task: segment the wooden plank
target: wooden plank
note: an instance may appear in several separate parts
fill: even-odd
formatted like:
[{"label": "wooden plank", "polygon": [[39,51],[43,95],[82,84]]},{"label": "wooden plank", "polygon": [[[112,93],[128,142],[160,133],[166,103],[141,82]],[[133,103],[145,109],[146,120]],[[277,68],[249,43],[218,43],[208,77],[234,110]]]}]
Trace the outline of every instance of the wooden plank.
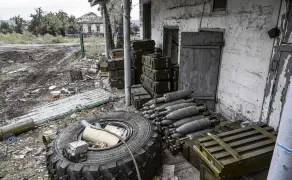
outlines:
[{"label": "wooden plank", "polygon": [[198,49],[219,49],[222,47],[218,46],[182,46],[182,48]]},{"label": "wooden plank", "polygon": [[[260,140],[268,139],[269,138],[265,136],[261,134],[250,138],[245,139],[231,143],[229,143],[229,146],[233,148],[247,144],[247,143],[256,142]],[[211,154],[218,153],[220,151],[224,150],[224,148],[220,146],[212,148],[208,148],[208,150]],[[276,135],[278,133],[276,132],[272,132],[272,134]]]},{"label": "wooden plank", "polygon": [[[240,147],[233,149],[239,154],[241,154],[248,151],[253,151],[255,149],[261,148],[262,146],[263,150],[267,145],[273,145],[274,143],[271,139],[267,139],[269,140],[266,140],[259,142],[251,144],[246,146]],[[228,152],[222,152],[214,155],[213,155],[215,159],[217,159],[219,161],[224,158],[229,157],[232,155]]]},{"label": "wooden plank", "polygon": [[214,32],[208,31],[210,32],[182,32],[181,35],[181,46],[198,45],[198,46],[209,45],[222,45],[224,41],[223,38],[223,33],[221,32]]},{"label": "wooden plank", "polygon": [[214,141],[216,141],[220,146],[224,148],[227,153],[232,156],[238,161],[242,159],[240,155],[233,149],[227,144],[215,135],[208,134],[210,137],[214,139]]},{"label": "wooden plank", "polygon": [[[250,126],[247,126],[249,127],[237,129],[230,131],[218,134],[218,137],[223,138],[231,135],[238,134],[253,130],[254,128]],[[203,142],[212,140],[212,138],[211,138],[207,136],[198,140],[200,143],[204,143]],[[262,128],[268,126],[264,124],[260,125],[259,124],[260,128],[261,126]]]},{"label": "wooden plank", "polygon": [[[267,147],[263,149],[261,149],[247,153],[242,155],[242,157],[244,160],[247,159],[261,155],[265,154],[266,153],[271,153],[271,157],[272,155],[272,153],[274,149],[274,146],[269,146],[271,147]],[[232,163],[234,163],[237,161],[234,159],[228,159],[230,160],[226,159],[228,160],[224,160],[220,162],[225,166],[228,165]]]},{"label": "wooden plank", "polygon": [[[253,129],[252,131],[247,132],[231,136],[225,137],[226,138],[221,138],[223,141],[227,143],[232,141],[237,140],[244,138],[250,137],[258,134],[262,134],[261,133]],[[216,142],[212,141],[204,143],[201,144],[206,147],[210,147],[216,145]],[[269,127],[266,127],[265,129],[270,132],[273,131],[273,128]]]}]

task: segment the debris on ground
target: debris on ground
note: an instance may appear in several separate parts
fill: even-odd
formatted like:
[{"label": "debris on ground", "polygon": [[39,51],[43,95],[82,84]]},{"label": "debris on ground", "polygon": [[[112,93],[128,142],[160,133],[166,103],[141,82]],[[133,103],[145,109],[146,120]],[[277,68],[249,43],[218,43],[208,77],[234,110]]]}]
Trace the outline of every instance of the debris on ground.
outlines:
[{"label": "debris on ground", "polygon": [[[96,60],[88,59],[79,59],[75,57],[75,52],[79,51],[79,46],[72,44],[61,45],[20,45],[0,46],[0,114],[1,118],[0,123],[0,127],[7,125],[12,123],[11,119],[27,114],[33,109],[45,103],[50,103],[56,100],[50,93],[53,91],[62,91],[60,96],[57,100],[90,90],[97,89],[96,85],[100,83],[100,79],[93,74],[89,74],[86,70],[84,74],[95,78],[94,79],[71,82],[70,70],[76,67],[88,69],[92,67],[92,63],[96,63]],[[115,102],[110,102],[99,107],[88,110],[77,109],[78,111],[74,113],[71,112],[66,116],[55,122],[49,122],[35,128],[35,129],[19,135],[9,133],[0,143],[0,179],[8,180],[23,179],[35,180],[38,179],[48,179],[45,157],[45,146],[43,142],[43,134],[53,134],[75,121],[86,114],[90,114],[101,111],[105,112],[112,111],[114,106]],[[116,90],[111,90],[109,87],[108,79],[104,78],[101,87],[106,89],[118,97],[112,100],[118,101],[122,95],[122,91]]]}]

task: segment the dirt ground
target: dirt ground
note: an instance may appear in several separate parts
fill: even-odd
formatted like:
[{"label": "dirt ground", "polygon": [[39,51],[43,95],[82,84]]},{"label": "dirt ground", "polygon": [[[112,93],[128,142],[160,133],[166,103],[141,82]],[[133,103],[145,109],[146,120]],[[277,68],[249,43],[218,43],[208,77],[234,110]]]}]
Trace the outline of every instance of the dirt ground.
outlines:
[{"label": "dirt ground", "polygon": [[[0,141],[0,179],[7,180],[48,180],[45,158],[46,150],[42,140],[43,131],[55,131],[59,132],[71,123],[97,112],[106,112],[124,110],[138,113],[133,107],[126,107],[124,100],[123,90],[111,89],[108,85],[108,79],[102,78],[98,78],[96,74],[89,73],[88,69],[96,68],[97,59],[91,58],[86,58],[82,59],[78,58],[79,44],[60,44],[58,45],[0,45],[0,127],[8,123],[14,118],[23,115],[34,107],[57,99],[51,96],[52,86],[56,86],[53,90],[67,90],[74,93],[62,93],[59,98],[63,98],[77,93],[97,88],[103,88],[113,93],[116,97],[113,101],[95,108],[89,110],[85,110],[71,114],[61,119],[44,124],[40,127],[26,133],[16,136],[13,142],[6,140]],[[176,169],[175,174],[179,179],[190,180],[199,180],[198,171],[193,167],[182,157],[173,157],[169,155],[164,158],[165,162],[162,164],[176,164]],[[89,77],[77,82],[71,82],[69,71],[72,69],[81,69],[83,73]],[[153,179],[160,179],[160,177],[156,177]]]},{"label": "dirt ground", "polygon": [[[96,88],[108,88],[106,85],[107,80],[97,78],[95,74],[89,73],[88,69],[96,68],[97,60],[86,58],[82,59],[78,58],[79,44],[59,44],[57,45],[5,45],[0,46],[0,120],[0,126],[7,124],[14,118],[23,115],[34,107],[38,105],[56,100],[50,93],[54,91],[62,90],[61,98]],[[48,179],[45,161],[45,147],[42,141],[42,132],[49,130],[61,130],[68,124],[85,115],[99,111],[121,110],[124,105],[122,92],[117,90],[110,90],[119,97],[114,101],[96,108],[75,113],[58,121],[50,122],[30,132],[17,136],[15,142],[9,143],[5,138],[0,144],[0,179],[10,180],[27,179],[33,180],[36,179]],[[81,69],[84,75],[89,75],[82,80],[72,83],[69,72],[72,69]],[[63,93],[64,89],[70,91],[70,93]],[[48,88],[56,86],[53,90]],[[94,76],[94,80],[90,79]]]},{"label": "dirt ground", "polygon": [[[54,91],[64,88],[74,93],[94,88],[94,81],[90,80],[86,80],[74,83],[70,81],[70,75],[69,70],[77,68],[82,69],[85,71],[92,66],[96,66],[96,60],[92,59],[81,59],[75,57],[78,55],[79,48],[79,44],[59,44],[57,45],[22,45],[0,46],[0,118],[0,125],[13,118],[25,114],[32,107],[45,102],[49,102],[54,100],[50,94],[51,90],[48,88],[55,85],[56,87]],[[66,96],[66,94],[62,94],[62,96]]]}]

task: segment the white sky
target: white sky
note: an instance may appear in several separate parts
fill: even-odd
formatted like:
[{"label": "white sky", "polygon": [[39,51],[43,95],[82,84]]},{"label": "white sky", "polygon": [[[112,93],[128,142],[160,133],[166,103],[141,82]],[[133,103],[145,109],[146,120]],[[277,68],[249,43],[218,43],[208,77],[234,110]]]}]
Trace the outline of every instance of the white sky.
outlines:
[{"label": "white sky", "polygon": [[[0,0],[0,20],[7,20],[11,18],[16,15],[19,15],[26,20],[30,20],[30,14],[35,12],[34,8],[42,7],[43,10],[47,12],[52,11],[52,12],[56,12],[60,10],[62,10],[70,15],[73,15],[77,17],[77,18],[88,12],[93,12],[99,15],[98,11],[96,6],[92,7],[90,7],[90,5],[87,0]],[[139,5],[138,7],[139,0],[132,0],[132,4],[134,5],[131,12],[131,19],[136,20],[140,19],[139,18]]]}]

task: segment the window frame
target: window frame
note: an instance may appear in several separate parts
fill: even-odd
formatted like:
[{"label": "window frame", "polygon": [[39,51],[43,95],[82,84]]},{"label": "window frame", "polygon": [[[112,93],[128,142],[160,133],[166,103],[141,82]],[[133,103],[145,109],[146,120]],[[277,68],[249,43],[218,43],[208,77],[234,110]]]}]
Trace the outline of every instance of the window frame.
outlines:
[{"label": "window frame", "polygon": [[226,6],[225,10],[220,10],[214,11],[214,4],[216,0],[212,0],[211,3],[210,12],[211,10],[210,14],[212,15],[216,15],[214,16],[219,15],[226,15],[228,12],[228,0],[226,0]]}]

